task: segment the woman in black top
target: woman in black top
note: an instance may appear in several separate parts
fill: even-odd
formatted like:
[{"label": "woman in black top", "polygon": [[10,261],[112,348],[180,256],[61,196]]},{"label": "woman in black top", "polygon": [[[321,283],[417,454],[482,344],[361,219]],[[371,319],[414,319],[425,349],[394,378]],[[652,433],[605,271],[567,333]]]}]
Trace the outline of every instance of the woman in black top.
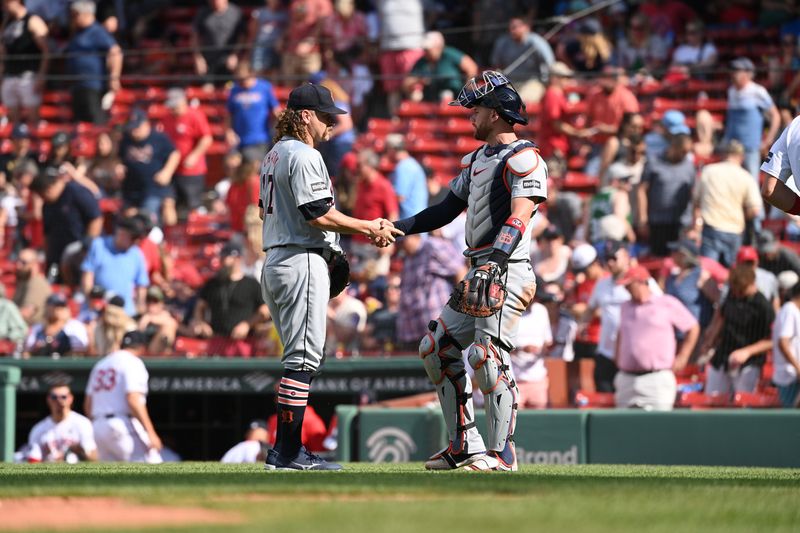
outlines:
[{"label": "woman in black top", "polygon": [[707,371],[706,394],[731,394],[735,392],[754,392],[758,384],[762,368],[766,359],[765,352],[771,348],[771,325],[774,319],[774,309],[765,296],[758,291],[755,282],[755,274],[752,268],[746,265],[736,265],[731,269],[729,278],[730,292],[716,313],[707,333],[704,348],[714,347],[715,351]]}]

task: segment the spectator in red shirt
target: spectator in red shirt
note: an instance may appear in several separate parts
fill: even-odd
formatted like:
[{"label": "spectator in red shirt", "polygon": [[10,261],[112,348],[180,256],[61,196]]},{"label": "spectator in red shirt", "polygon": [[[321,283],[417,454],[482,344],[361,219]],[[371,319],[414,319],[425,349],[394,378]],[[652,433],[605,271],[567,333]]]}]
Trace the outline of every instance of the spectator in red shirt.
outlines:
[{"label": "spectator in red shirt", "polygon": [[[393,220],[398,216],[399,209],[395,192],[390,181],[378,172],[379,157],[373,150],[365,149],[358,153],[357,179],[356,190],[352,216],[360,218],[369,217],[364,219],[369,220],[380,217]],[[369,281],[388,274],[390,265],[390,257],[394,247],[378,248],[372,245],[366,237],[354,235],[351,246],[353,262],[351,272],[354,278]]]},{"label": "spectator in red shirt", "polygon": [[168,91],[165,104],[172,112],[164,119],[164,131],[174,144],[180,153],[181,161],[175,173],[173,181],[176,191],[178,208],[184,207],[193,210],[199,207],[202,203],[203,192],[205,187],[205,177],[207,170],[206,153],[213,140],[208,122],[204,114],[199,110],[189,106],[184,90],[179,88],[173,88]]},{"label": "spectator in red shirt", "polygon": [[646,16],[649,19],[652,30],[660,36],[677,35],[685,29],[687,23],[698,17],[688,4],[679,0],[649,0],[641,3],[639,7],[639,13]]},{"label": "spectator in red shirt", "polygon": [[546,159],[554,157],[565,160],[569,157],[569,137],[585,137],[585,131],[570,124],[566,119],[567,110],[569,105],[564,90],[574,75],[573,71],[561,61],[553,63],[550,68],[548,85],[541,102],[539,143],[541,155]]},{"label": "spectator in red shirt", "polygon": [[609,138],[617,133],[625,113],[640,113],[640,108],[636,96],[625,86],[623,72],[619,67],[608,66],[603,69],[603,74],[598,80],[599,88],[588,97],[587,101],[589,133],[593,134],[593,149],[586,166],[585,173],[592,175],[597,175],[600,164],[600,152],[602,147]]},{"label": "spectator in red shirt", "polygon": [[258,204],[260,190],[259,173],[260,162],[245,160],[233,174],[230,187],[226,196],[225,203],[229,213],[231,229],[236,232],[243,233],[245,230],[245,217],[248,206],[254,205]]},{"label": "spectator in red shirt", "polygon": [[334,54],[351,50],[356,46],[363,47],[366,42],[368,33],[366,19],[363,13],[355,9],[355,0],[335,0],[333,13],[321,20],[320,26],[321,42],[324,52],[326,66],[334,58]]},{"label": "spectator in red shirt", "polygon": [[[585,313],[594,288],[598,280],[608,275],[598,260],[597,250],[591,244],[581,244],[574,249],[571,260],[571,267],[576,276],[577,282],[572,300],[571,310],[574,317],[579,320]],[[579,328],[574,345],[575,354],[576,358],[593,358],[600,338],[600,320],[599,313],[595,312],[586,323]]]},{"label": "spectator in red shirt", "polygon": [[332,13],[333,9],[330,0],[292,0],[289,6],[289,20],[288,27],[283,39],[282,56],[282,75],[291,78],[304,78],[321,70],[322,66],[322,58],[320,50],[320,20]]}]

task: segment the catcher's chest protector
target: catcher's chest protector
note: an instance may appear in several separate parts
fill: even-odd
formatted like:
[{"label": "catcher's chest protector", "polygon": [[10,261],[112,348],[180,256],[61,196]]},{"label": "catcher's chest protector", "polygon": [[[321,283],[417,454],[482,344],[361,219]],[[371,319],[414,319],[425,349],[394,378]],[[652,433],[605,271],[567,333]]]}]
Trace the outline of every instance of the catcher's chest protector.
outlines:
[{"label": "catcher's chest protector", "polygon": [[[465,167],[460,178],[469,180],[469,191],[467,217],[465,230],[468,249],[467,255],[478,256],[490,253],[491,245],[505,222],[511,214],[511,191],[514,179],[519,179],[506,168],[509,159],[523,150],[535,147],[533,143],[523,140],[518,140],[510,144],[500,147],[482,148],[466,157],[462,163]],[[527,257],[530,246],[530,236],[533,224],[529,224],[521,242],[512,254],[512,259],[523,259]],[[540,185],[541,179],[537,178]]]}]

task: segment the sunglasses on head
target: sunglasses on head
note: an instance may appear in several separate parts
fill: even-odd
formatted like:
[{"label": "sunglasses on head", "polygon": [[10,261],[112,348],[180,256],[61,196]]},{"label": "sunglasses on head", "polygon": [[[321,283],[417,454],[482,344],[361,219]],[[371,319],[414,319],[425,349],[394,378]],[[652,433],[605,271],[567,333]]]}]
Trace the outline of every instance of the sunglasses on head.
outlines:
[{"label": "sunglasses on head", "polygon": [[52,400],[66,400],[68,399],[70,395],[68,394],[57,394],[51,393],[48,397]]}]

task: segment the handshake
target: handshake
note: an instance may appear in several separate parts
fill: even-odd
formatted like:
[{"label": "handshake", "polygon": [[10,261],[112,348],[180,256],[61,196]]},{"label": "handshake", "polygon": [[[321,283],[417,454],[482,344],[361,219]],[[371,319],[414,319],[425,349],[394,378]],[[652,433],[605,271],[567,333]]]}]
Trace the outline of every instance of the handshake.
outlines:
[{"label": "handshake", "polygon": [[371,242],[376,246],[380,248],[386,247],[395,242],[395,238],[404,235],[402,231],[394,227],[393,223],[390,221],[382,218],[378,218],[368,222],[367,234]]}]

